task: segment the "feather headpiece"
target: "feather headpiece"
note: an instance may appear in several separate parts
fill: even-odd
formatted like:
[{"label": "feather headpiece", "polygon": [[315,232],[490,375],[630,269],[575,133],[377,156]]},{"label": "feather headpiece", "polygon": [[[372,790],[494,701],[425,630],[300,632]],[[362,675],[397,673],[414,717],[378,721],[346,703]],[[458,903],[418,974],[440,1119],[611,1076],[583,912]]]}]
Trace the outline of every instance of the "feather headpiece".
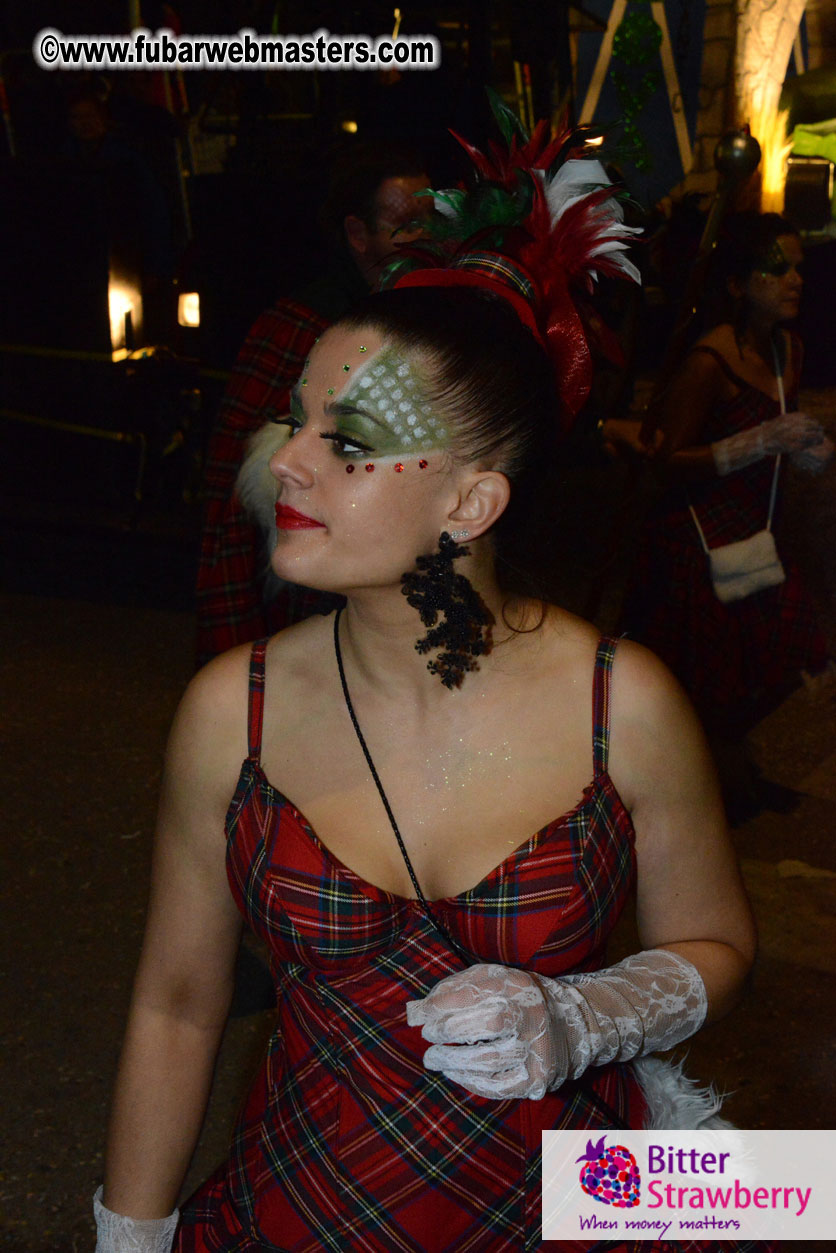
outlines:
[{"label": "feather headpiece", "polygon": [[599,275],[622,276],[640,282],[639,272],[626,254],[627,245],[640,228],[625,225],[623,209],[600,162],[583,156],[583,136],[568,129],[552,138],[546,120],[539,123],[529,137],[512,111],[491,91],[492,108],[505,140],[505,146],[490,142],[487,155],[454,133],[474,164],[475,184],[467,190],[459,188],[423,193],[432,196],[434,213],[424,225],[425,239],[400,248],[386,279],[393,286],[482,286],[503,296],[540,340],[553,360],[567,424],[576,416],[591,389],[592,365],[588,340],[593,334],[610,354],[617,345],[598,319],[587,317],[583,301]]}]

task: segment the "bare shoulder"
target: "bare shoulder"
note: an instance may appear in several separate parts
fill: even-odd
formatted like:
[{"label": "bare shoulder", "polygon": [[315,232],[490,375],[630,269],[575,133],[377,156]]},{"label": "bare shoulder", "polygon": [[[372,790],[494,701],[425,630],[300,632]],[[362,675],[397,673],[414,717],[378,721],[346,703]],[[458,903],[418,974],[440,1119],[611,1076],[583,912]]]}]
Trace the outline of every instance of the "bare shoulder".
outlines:
[{"label": "bare shoulder", "polygon": [[538,614],[534,621],[539,621],[539,614],[542,609],[542,621],[538,630],[548,642],[550,647],[577,658],[587,655],[592,648],[593,655],[601,636],[600,631],[589,621],[556,605],[535,602]]},{"label": "bare shoulder", "polygon": [[326,615],[317,613],[287,628],[271,638],[267,652],[267,663],[270,668],[292,673],[315,671],[324,657],[330,656],[333,650],[334,612]]},{"label": "bare shoulder", "polygon": [[720,368],[712,352],[719,354],[733,370],[739,367],[742,362],[742,354],[740,341],[734,327],[731,323],[720,323],[705,333],[693,347],[698,348],[705,348],[713,351],[692,353],[695,356],[714,363],[715,368]]},{"label": "bare shoulder", "polygon": [[266,720],[291,707],[312,706],[318,693],[330,686],[333,680],[334,654],[334,613],[326,615],[316,614],[293,625],[270,639],[266,656]]},{"label": "bare shoulder", "polygon": [[633,812],[647,800],[659,797],[661,791],[676,790],[681,797],[693,787],[703,787],[707,778],[713,780],[713,769],[702,729],[689,698],[662,661],[646,648],[627,640],[621,640],[616,649],[613,666],[610,700],[610,773],[624,801]]},{"label": "bare shoulder", "polygon": [[633,729],[656,736],[665,734],[670,730],[683,724],[689,729],[697,721],[689,699],[681,686],[667,667],[655,654],[643,646],[627,639],[620,639],[617,644],[614,656],[611,695],[611,713],[613,729],[620,727],[627,731]]},{"label": "bare shoulder", "polygon": [[626,638],[617,640],[613,664],[613,702],[618,701],[619,712],[625,716],[640,720],[653,719],[681,698],[687,701],[683,691],[669,670],[656,654],[644,646]]},{"label": "bare shoulder", "polygon": [[166,755],[167,770],[226,789],[248,752],[247,734],[248,684],[251,645],[243,645],[214,658],[193,677],[181,700],[172,727]]},{"label": "bare shoulder", "polygon": [[[694,347],[699,348],[706,347],[720,352],[724,355],[729,348],[735,345],[734,328],[728,323],[721,323],[713,327],[700,337]],[[711,354],[699,354],[709,356]]]},{"label": "bare shoulder", "polygon": [[536,667],[538,685],[546,688],[553,681],[560,679],[588,693],[591,688],[596,651],[601,637],[596,627],[576,615],[554,605],[531,602],[525,606],[525,613],[517,623],[520,633],[518,638],[523,650],[529,651],[531,663]]},{"label": "bare shoulder", "polygon": [[[648,650],[626,641],[619,644],[614,661],[611,708],[610,777],[632,816],[637,863],[637,918],[641,942],[649,947],[687,941],[700,941],[700,969],[721,1011],[729,999],[719,975],[728,964],[739,972],[750,964],[755,944],[754,927],[727,828],[713,762],[701,727],[687,696],[665,666]],[[706,942],[725,947],[704,952]]]},{"label": "bare shoulder", "polygon": [[725,378],[719,356],[728,364],[732,364],[732,353],[736,348],[733,334],[731,328],[725,325],[714,328],[698,340],[685,358],[679,371],[678,378],[691,386],[694,382],[716,386]]}]

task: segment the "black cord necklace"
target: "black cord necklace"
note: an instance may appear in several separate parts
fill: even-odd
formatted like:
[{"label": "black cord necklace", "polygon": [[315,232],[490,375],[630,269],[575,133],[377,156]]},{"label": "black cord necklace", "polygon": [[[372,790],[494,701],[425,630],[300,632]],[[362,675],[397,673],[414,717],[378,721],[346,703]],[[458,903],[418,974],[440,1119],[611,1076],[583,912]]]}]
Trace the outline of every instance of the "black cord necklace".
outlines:
[{"label": "black cord necklace", "polygon": [[[426,916],[453,951],[464,963],[466,967],[481,963],[482,959],[470,954],[458,944],[432,909],[421,889],[394,816],[358,722],[351,700],[345,675],[339,639],[339,624],[342,612],[341,608],[336,611],[334,622],[334,643],[336,659],[345,702],[358,740],[390,822],[419,902]],[[592,1088],[591,1080],[585,1078],[564,1086],[567,1092],[572,1087],[577,1087],[604,1118],[604,1126],[620,1129],[627,1129],[625,1122],[611,1106]]]},{"label": "black cord necklace", "polygon": [[346,706],[369,769],[386,812],[405,863],[418,900],[426,916],[460,959],[468,966],[472,965],[476,959],[465,951],[452,936],[433,910],[423,894],[409,857],[392,810],[361,730],[352,704],[345,675],[339,639],[339,625],[342,609],[335,614],[334,625],[334,645],[338,669]]}]

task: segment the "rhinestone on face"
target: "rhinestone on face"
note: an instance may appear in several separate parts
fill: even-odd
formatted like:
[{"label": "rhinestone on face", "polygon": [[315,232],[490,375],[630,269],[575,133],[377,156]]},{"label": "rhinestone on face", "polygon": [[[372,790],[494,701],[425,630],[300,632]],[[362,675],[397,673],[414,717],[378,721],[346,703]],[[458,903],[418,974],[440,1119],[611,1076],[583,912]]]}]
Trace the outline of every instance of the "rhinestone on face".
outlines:
[{"label": "rhinestone on face", "polygon": [[351,368],[349,364],[344,364],[342,368],[344,372],[349,372]]},{"label": "rhinestone on face", "polygon": [[361,353],[365,353],[368,349],[364,346],[360,346],[358,350]]},{"label": "rhinestone on face", "polygon": [[308,381],[307,378],[303,378],[301,382],[301,386],[307,386]]},{"label": "rhinestone on face", "polygon": [[334,388],[328,388],[327,390],[327,394],[329,395],[333,395],[334,393]]},{"label": "rhinestone on face", "polygon": [[375,468],[374,463],[370,462],[365,465],[365,470],[368,472],[373,472]]},{"label": "rhinestone on face", "polygon": [[403,471],[404,467],[403,462],[397,462],[394,467],[395,471],[399,473]]},{"label": "rhinestone on face", "polygon": [[346,467],[346,473],[350,474],[355,471],[355,464],[348,464]]},{"label": "rhinestone on face", "polygon": [[424,459],[420,459],[418,463],[420,469],[427,468],[428,462]]}]

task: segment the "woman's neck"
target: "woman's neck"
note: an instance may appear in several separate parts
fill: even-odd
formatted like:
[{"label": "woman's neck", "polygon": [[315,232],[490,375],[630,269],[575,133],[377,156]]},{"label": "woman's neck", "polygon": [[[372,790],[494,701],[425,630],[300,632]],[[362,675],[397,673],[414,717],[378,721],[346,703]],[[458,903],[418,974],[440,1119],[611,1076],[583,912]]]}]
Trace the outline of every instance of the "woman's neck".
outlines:
[{"label": "woman's neck", "polygon": [[760,321],[756,320],[750,320],[739,337],[739,342],[744,348],[748,348],[759,357],[774,371],[775,367],[775,352],[780,344],[780,333],[777,322],[773,320]]},{"label": "woman's neck", "polygon": [[[339,625],[339,639],[346,667],[361,682],[390,696],[394,694],[420,704],[451,698],[438,676],[428,673],[427,665],[437,654],[433,651],[421,655],[415,645],[430,629],[423,625],[418,611],[409,604],[400,587],[364,589],[347,593],[347,603]],[[502,610],[506,600],[495,579],[492,562],[480,561],[475,555],[457,562],[456,570],[467,577],[494,620],[491,633],[493,643],[499,643],[514,633],[504,626]],[[491,663],[489,654],[478,657],[478,671],[466,673],[463,682],[469,691],[481,686],[480,679],[490,672]]]}]

